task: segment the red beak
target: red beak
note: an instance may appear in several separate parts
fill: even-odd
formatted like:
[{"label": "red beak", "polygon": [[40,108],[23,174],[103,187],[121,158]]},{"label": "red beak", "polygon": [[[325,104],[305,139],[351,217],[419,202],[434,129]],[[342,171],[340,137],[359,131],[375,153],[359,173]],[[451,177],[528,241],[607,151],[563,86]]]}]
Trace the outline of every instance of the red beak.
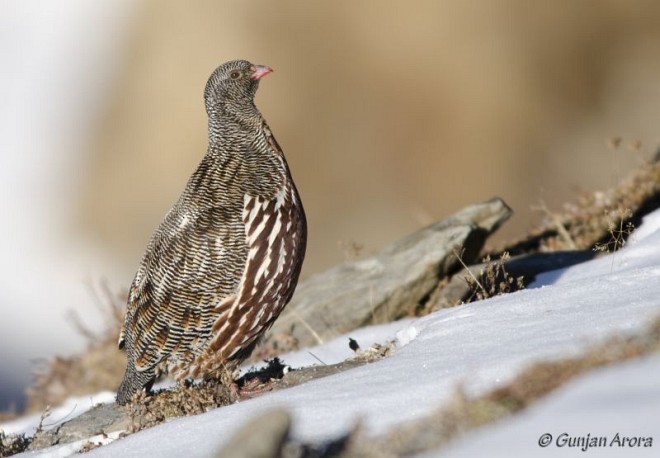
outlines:
[{"label": "red beak", "polygon": [[250,79],[257,80],[258,80],[264,76],[274,71],[270,68],[271,67],[260,65],[255,65],[250,68],[253,72],[250,76]]}]

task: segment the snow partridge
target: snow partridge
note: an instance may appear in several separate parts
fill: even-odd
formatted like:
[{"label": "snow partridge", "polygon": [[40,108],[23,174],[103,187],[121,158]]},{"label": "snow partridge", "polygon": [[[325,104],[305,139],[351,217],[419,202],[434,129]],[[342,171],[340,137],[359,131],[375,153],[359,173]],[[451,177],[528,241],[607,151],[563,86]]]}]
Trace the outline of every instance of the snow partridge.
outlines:
[{"label": "snow partridge", "polygon": [[254,99],[261,78],[273,71],[268,67],[237,59],[226,63],[214,70],[206,85],[204,95],[208,121],[208,146],[206,154],[188,182],[181,196],[152,236],[130,287],[125,320],[119,340],[120,349],[125,348],[128,362],[125,374],[117,394],[117,403],[126,404],[139,390],[150,390],[156,376],[165,373],[180,381],[191,378],[218,376],[224,369],[232,369],[248,356],[291,298],[297,283],[306,249],[306,220],[302,204],[282,150],[255,104]]}]

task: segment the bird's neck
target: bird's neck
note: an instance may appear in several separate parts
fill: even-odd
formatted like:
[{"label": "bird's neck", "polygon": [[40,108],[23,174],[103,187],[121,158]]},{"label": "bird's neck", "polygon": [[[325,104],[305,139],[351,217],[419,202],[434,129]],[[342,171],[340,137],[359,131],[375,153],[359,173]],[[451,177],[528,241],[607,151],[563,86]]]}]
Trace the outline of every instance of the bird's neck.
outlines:
[{"label": "bird's neck", "polygon": [[263,123],[261,114],[253,103],[237,105],[230,103],[226,103],[216,107],[216,109],[209,113],[208,122],[208,127],[209,145],[218,146],[230,146],[240,139],[260,128]]}]

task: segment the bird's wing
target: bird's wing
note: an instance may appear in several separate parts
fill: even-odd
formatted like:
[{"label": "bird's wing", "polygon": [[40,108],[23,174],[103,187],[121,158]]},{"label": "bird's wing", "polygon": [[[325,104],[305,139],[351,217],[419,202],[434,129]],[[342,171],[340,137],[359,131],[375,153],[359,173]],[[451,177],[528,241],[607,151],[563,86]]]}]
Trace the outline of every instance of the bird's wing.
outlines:
[{"label": "bird's wing", "polygon": [[291,297],[297,281],[305,249],[306,235],[305,217],[295,187],[285,183],[273,198],[268,198],[246,194],[244,198],[243,219],[246,242],[249,250],[245,267],[236,297],[227,313],[218,319],[213,326],[214,336],[208,349],[222,359],[240,358],[242,353],[249,352],[259,335],[272,324]]},{"label": "bird's wing", "polygon": [[213,323],[229,306],[231,302],[227,300],[236,290],[244,269],[247,252],[243,225],[239,218],[232,219],[230,215],[240,213],[240,207],[233,212],[220,208],[210,208],[194,213],[182,213],[175,208],[167,216],[151,240],[130,289],[124,336],[129,356],[134,358],[136,369],[140,371],[152,368],[168,356],[191,357],[195,350],[205,344],[210,336]]}]

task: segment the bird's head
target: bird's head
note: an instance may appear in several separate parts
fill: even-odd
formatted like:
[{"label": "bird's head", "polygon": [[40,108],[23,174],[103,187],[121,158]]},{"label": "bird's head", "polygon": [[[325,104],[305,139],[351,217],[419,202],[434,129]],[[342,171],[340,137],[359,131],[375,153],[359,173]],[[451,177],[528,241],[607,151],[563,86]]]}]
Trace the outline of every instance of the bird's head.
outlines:
[{"label": "bird's head", "polygon": [[239,107],[244,104],[247,107],[254,107],[254,98],[261,78],[273,71],[271,68],[261,65],[256,65],[244,60],[237,60],[227,62],[219,66],[211,75],[206,85],[204,93],[206,108],[209,115],[220,105],[230,104]]}]

